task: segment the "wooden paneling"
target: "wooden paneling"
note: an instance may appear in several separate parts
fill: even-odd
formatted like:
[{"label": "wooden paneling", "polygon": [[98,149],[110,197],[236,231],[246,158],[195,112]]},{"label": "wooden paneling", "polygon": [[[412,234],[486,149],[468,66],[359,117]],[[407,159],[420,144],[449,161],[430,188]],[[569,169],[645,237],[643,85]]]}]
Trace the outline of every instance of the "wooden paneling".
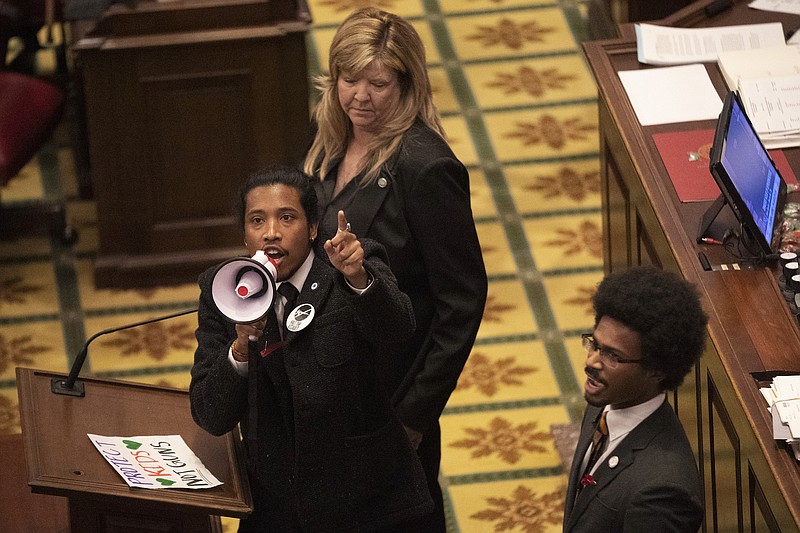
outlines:
[{"label": "wooden paneling", "polygon": [[708,374],[708,397],[709,419],[708,437],[710,448],[709,475],[707,479],[710,483],[712,508],[710,514],[713,518],[712,530],[719,532],[730,532],[743,531],[742,475],[739,466],[741,462],[741,450],[738,433],[734,422],[727,411],[725,403],[719,394],[712,375]]},{"label": "wooden paneling", "polygon": [[702,468],[703,458],[703,452],[701,446],[703,429],[704,425],[702,421],[702,393],[700,369],[699,362],[693,371],[688,374],[683,383],[671,396],[672,403],[680,421],[686,429],[687,437],[694,452],[698,463],[698,469]]},{"label": "wooden paneling", "polygon": [[[134,287],[195,281],[204,268],[244,252],[241,233],[232,213],[234,195],[247,174],[270,163],[295,165],[301,161],[309,142],[309,103],[305,40],[310,18],[293,1],[239,0],[204,0],[196,2],[165,3],[157,6],[139,2],[132,7],[112,6],[93,32],[81,37],[74,46],[86,100],[93,187],[98,211],[99,241],[94,283],[99,287]],[[277,5],[290,5],[297,20],[269,19]]]},{"label": "wooden paneling", "polygon": [[751,465],[748,465],[748,475],[751,513],[750,518],[751,527],[750,530],[752,533],[759,532],[764,532],[777,533],[781,530],[773,514],[757,476]]},{"label": "wooden paneling", "polygon": [[604,260],[606,272],[610,272],[628,267],[632,264],[630,255],[631,251],[630,193],[625,179],[625,175],[630,175],[630,170],[624,172],[620,170],[620,165],[624,165],[630,168],[630,162],[625,157],[627,153],[622,146],[619,138],[612,129],[604,129],[602,124],[608,124],[610,120],[607,109],[601,100],[599,107],[601,128],[601,180],[603,223]]},{"label": "wooden paneling", "polygon": [[[678,199],[652,139],[652,134],[697,129],[714,129],[715,121],[642,127],[637,120],[616,72],[650,67],[638,64],[632,27],[621,27],[621,39],[585,43],[584,48],[598,84],[605,265],[607,273],[636,264],[653,264],[678,273],[696,285],[710,319],[706,349],[696,369],[671,399],[698,459],[705,492],[706,514],[703,532],[776,531],[795,533],[800,530],[800,467],[785,444],[773,440],[771,418],[751,372],[786,369],[800,373],[800,329],[785,304],[777,281],[778,271],[768,267],[739,271],[704,271],[697,254],[704,251],[713,265],[736,261],[720,247],[696,244],[695,237],[700,218],[709,202],[682,203]],[[665,23],[683,26],[705,26],[780,20],[787,28],[800,26],[800,16],[755,11],[741,3],[709,20],[703,9],[713,0],[702,0],[668,18]],[[712,64],[706,66],[713,84],[722,95],[726,89],[718,69]],[[800,172],[800,148],[783,151],[796,173]]]},{"label": "wooden paneling", "polygon": [[26,462],[21,434],[4,435],[0,436],[0,456],[3,462],[2,473],[2,483],[0,483],[0,531],[9,532],[62,532],[67,530],[69,525],[68,503],[66,499],[58,496],[32,493],[27,483]]}]

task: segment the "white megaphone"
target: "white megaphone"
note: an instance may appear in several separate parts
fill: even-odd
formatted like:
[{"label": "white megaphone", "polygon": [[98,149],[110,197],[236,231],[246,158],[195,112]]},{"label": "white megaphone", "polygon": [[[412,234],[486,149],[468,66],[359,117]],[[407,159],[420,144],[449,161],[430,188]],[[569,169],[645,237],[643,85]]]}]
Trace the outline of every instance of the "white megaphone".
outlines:
[{"label": "white megaphone", "polygon": [[219,312],[228,320],[235,323],[249,323],[263,318],[271,308],[273,304],[276,284],[277,272],[275,262],[262,251],[257,251],[252,258],[235,258],[227,261],[219,266],[213,276],[211,290],[214,304]]}]

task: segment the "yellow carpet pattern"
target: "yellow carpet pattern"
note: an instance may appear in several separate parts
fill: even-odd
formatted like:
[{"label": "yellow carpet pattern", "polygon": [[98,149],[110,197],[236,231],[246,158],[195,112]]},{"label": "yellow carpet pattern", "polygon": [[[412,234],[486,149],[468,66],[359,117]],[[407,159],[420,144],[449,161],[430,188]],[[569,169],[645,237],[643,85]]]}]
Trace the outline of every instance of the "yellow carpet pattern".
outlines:
[{"label": "yellow carpet pattern", "polygon": [[[413,22],[425,42],[436,102],[453,149],[470,170],[473,208],[489,277],[489,295],[477,343],[441,420],[443,437],[442,479],[450,532],[514,532],[539,533],[560,531],[566,478],[550,426],[577,421],[582,411],[583,352],[579,334],[592,328],[590,297],[602,275],[602,263],[596,89],[579,48],[586,26],[584,1],[574,0],[310,0],[313,28],[308,37],[310,75],[326,67],[328,46],[338,23],[353,9],[370,4],[399,14]],[[69,217],[81,235],[72,249],[43,236],[0,242],[0,433],[20,432],[14,369],[19,366],[66,372],[85,339],[100,330],[195,306],[199,291],[194,284],[145,290],[98,290],[93,287],[92,266],[97,236],[93,202],[77,200],[75,173],[65,127],[0,195],[3,204],[62,194],[69,200]],[[92,343],[84,374],[187,388],[194,347],[195,315],[187,316],[101,337]],[[236,531],[236,520],[224,519],[225,531]],[[47,50],[40,61],[47,66]]]}]

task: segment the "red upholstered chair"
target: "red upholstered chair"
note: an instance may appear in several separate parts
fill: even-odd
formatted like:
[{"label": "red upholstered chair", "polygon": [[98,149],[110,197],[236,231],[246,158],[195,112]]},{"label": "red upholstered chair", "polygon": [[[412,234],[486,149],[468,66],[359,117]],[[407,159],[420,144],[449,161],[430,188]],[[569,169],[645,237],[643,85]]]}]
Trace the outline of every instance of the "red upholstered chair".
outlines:
[{"label": "red upholstered chair", "polygon": [[[35,77],[0,69],[0,186],[5,186],[34,156],[51,136],[62,116],[65,100],[63,92],[55,86]],[[0,237],[13,237],[20,233],[45,225],[58,236],[69,242],[74,240],[74,231],[66,223],[63,202],[42,201],[16,206],[0,206]]]}]

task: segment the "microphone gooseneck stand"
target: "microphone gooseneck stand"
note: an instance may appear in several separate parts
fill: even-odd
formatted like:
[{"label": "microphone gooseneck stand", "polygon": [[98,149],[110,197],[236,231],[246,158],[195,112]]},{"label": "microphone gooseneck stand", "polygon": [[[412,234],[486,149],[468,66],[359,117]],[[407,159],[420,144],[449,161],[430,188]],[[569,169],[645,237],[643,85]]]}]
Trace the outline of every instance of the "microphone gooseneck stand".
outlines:
[{"label": "microphone gooseneck stand", "polygon": [[53,378],[51,381],[51,393],[80,397],[85,397],[85,388],[83,383],[77,382],[78,376],[87,356],[89,344],[96,338],[103,335],[136,327],[193,313],[198,312],[196,308],[158,317],[118,327],[106,329],[92,335],[84,344],[74,361],[69,374],[66,379],[60,378]]}]

